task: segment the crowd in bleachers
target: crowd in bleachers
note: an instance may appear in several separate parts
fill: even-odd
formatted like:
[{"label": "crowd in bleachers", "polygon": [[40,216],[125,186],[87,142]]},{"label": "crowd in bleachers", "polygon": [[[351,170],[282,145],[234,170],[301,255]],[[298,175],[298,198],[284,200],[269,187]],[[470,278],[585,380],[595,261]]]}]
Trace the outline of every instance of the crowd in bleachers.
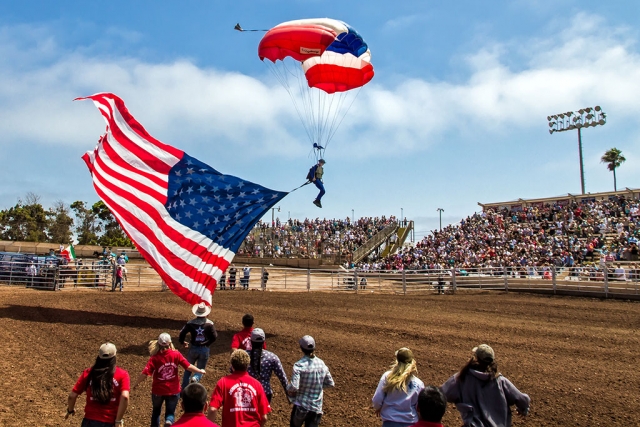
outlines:
[{"label": "crowd in bleachers", "polygon": [[259,221],[255,226],[253,231],[248,235],[238,253],[239,256],[278,258],[316,258],[322,255],[340,255],[347,257],[376,234],[387,226],[396,222],[396,217],[364,217],[354,221],[350,218],[342,219],[306,219],[302,221],[293,218],[282,223],[278,218],[271,224],[267,222]]},{"label": "crowd in bleachers", "polygon": [[551,266],[562,267],[583,266],[592,263],[622,261],[636,261],[638,257],[638,241],[640,226],[640,205],[638,201],[619,196],[606,200],[544,204],[523,207],[517,210],[489,207],[462,220],[459,224],[447,226],[440,231],[434,231],[413,246],[404,248],[386,258],[361,262],[359,268],[375,270],[406,270],[456,268],[460,269],[475,268],[506,267],[526,271],[531,268],[543,269]]}]

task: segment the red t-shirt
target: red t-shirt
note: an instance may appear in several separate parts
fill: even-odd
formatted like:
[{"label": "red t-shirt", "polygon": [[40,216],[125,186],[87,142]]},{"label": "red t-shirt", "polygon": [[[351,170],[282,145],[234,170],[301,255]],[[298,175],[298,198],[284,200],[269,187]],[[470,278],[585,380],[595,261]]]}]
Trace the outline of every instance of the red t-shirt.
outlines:
[{"label": "red t-shirt", "polygon": [[217,383],[211,398],[210,406],[214,408],[218,408],[222,407],[222,425],[226,427],[232,426],[239,427],[260,427],[263,416],[271,412],[271,408],[260,382],[253,378],[245,372],[235,372],[220,379]]},{"label": "red t-shirt", "polygon": [[184,413],[179,420],[174,423],[173,426],[194,427],[220,427],[219,425],[208,420],[203,413]]},{"label": "red t-shirt", "polygon": [[[252,349],[251,340],[251,333],[254,328],[252,327],[242,329],[240,332],[239,332],[234,335],[232,339],[231,346],[232,349],[242,349],[248,351]],[[266,343],[267,342],[263,343],[263,348],[266,349]]]},{"label": "red t-shirt", "polygon": [[84,370],[72,390],[75,393],[79,395],[86,391],[85,418],[106,423],[114,423],[116,419],[121,393],[130,390],[130,378],[128,372],[117,366],[113,378],[113,390],[111,400],[106,404],[101,404],[93,399],[91,390],[89,377],[91,368]]},{"label": "red t-shirt", "polygon": [[178,394],[181,390],[180,385],[180,378],[178,375],[178,366],[182,366],[185,369],[191,365],[178,350],[168,350],[160,351],[155,355],[150,358],[142,373],[149,376],[153,375],[152,394],[165,396]]}]

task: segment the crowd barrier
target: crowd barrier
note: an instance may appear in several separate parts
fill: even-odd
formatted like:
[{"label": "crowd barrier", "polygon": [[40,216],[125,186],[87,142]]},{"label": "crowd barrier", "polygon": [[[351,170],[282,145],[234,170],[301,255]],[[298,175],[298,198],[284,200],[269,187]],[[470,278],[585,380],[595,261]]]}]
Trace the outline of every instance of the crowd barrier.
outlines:
[{"label": "crowd barrier", "polygon": [[[218,292],[250,290],[294,292],[311,292],[315,291],[356,293],[365,292],[388,293],[407,295],[425,293],[452,293],[465,289],[527,292],[612,298],[640,299],[640,270],[585,267],[546,267],[542,268],[522,267],[388,271],[368,271],[337,269],[310,269],[252,266],[247,281],[242,268],[238,268],[234,284],[227,273],[224,287],[218,286]],[[0,285],[22,286],[50,290],[113,289],[115,268],[113,264],[93,260],[75,264],[56,266],[17,262],[0,264]],[[127,264],[123,287],[127,290],[154,290],[167,289],[154,269],[145,264]]]}]

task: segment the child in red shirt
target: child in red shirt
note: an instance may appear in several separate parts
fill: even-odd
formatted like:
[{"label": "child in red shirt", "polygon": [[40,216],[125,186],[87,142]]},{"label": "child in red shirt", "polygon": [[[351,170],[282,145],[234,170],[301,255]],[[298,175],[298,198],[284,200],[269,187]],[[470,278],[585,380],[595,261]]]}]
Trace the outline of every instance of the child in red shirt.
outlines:
[{"label": "child in red shirt", "polygon": [[[251,333],[253,330],[254,319],[253,315],[249,314],[245,314],[242,319],[243,329],[232,337],[231,347],[232,351],[236,349],[242,349],[248,351],[252,349],[251,342]],[[263,348],[266,349],[266,341],[263,345]]]},{"label": "child in red shirt", "polygon": [[178,366],[195,373],[205,374],[205,370],[190,364],[184,356],[173,347],[170,334],[162,333],[157,340],[153,340],[149,344],[150,357],[144,369],[133,386],[134,389],[149,376],[153,376],[152,389],[152,408],[151,427],[159,427],[162,407],[165,402],[165,426],[174,424],[175,411],[180,395],[180,377],[178,373]]},{"label": "child in red shirt", "polygon": [[68,397],[68,407],[65,419],[75,414],[75,404],[78,396],[86,391],[86,400],[84,420],[88,422],[93,421],[114,425],[118,427],[122,426],[122,418],[127,408],[129,399],[130,382],[129,373],[116,365],[116,346],[111,343],[105,343],[100,347],[98,356],[93,366],[83,371]]},{"label": "child in red shirt", "polygon": [[207,417],[212,422],[216,421],[218,411],[222,408],[222,425],[226,427],[260,427],[264,425],[271,410],[267,397],[260,382],[252,377],[246,372],[250,362],[250,357],[246,351],[240,349],[234,351],[231,356],[232,373],[220,379],[217,384],[211,398],[210,405]]}]

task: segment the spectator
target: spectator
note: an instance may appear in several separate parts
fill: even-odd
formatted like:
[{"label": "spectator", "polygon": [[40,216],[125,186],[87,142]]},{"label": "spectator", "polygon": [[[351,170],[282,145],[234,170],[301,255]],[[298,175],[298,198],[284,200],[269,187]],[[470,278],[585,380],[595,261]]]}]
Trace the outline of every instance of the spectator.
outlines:
[{"label": "spectator", "polygon": [[[210,355],[210,346],[217,340],[217,332],[213,322],[207,318],[211,311],[211,307],[202,302],[192,307],[192,312],[196,317],[188,322],[181,330],[179,336],[179,342],[188,350],[186,358],[190,364],[194,364],[200,369],[205,369]],[[197,382],[201,380],[201,374],[195,372],[191,378],[191,371],[185,370],[183,377],[182,384],[183,389],[189,384],[190,380]],[[187,334],[190,334],[190,342],[185,341]]]},{"label": "spectator", "polygon": [[382,419],[382,427],[409,427],[418,421],[416,406],[419,394],[424,387],[423,383],[417,376],[417,365],[411,350],[404,347],[395,352],[395,359],[390,369],[382,375],[372,400],[376,415]]},{"label": "spectator", "polygon": [[231,290],[235,290],[236,286],[236,275],[237,271],[235,267],[236,266],[232,264],[229,270],[229,289]]},{"label": "spectator", "polygon": [[115,271],[115,279],[113,283],[112,292],[116,292],[115,291],[118,287],[121,293],[123,290],[123,282],[125,273],[124,272],[124,267],[121,265],[117,265]]},{"label": "spectator", "polygon": [[188,362],[180,352],[176,351],[171,341],[170,335],[162,332],[157,339],[149,342],[149,351],[151,356],[148,361],[146,366],[133,385],[134,389],[149,376],[153,376],[152,390],[152,404],[151,427],[159,427],[163,402],[165,406],[165,427],[172,425],[174,421],[175,411],[180,395],[180,385],[178,373],[178,365],[189,371],[205,374],[205,370],[196,367]]},{"label": "spectator", "polygon": [[417,411],[419,417],[419,421],[410,427],[443,427],[441,421],[446,411],[447,402],[446,398],[439,388],[430,385],[424,388],[420,393],[418,397]]},{"label": "spectator", "polygon": [[84,392],[86,393],[86,402],[84,410],[83,427],[93,427],[110,426],[121,427],[123,423],[123,417],[127,409],[129,400],[130,381],[129,373],[116,365],[116,354],[117,350],[114,344],[106,343],[100,346],[98,355],[93,366],[83,371],[68,397],[68,405],[65,419],[74,414],[77,397]]},{"label": "spectator", "polygon": [[243,267],[243,271],[242,286],[243,290],[248,290],[249,288],[250,273],[251,269],[248,265],[245,265],[244,269]]},{"label": "spectator", "polygon": [[512,423],[512,416],[510,406],[516,404],[517,412],[524,417],[529,413],[530,397],[522,393],[507,379],[499,373],[493,349],[486,344],[482,344],[472,350],[472,356],[468,362],[462,369],[443,384],[441,388],[450,403],[455,403],[465,426],[501,426],[510,427]]},{"label": "spectator", "polygon": [[[249,314],[245,314],[242,319],[243,329],[239,332],[234,335],[232,339],[231,346],[231,350],[238,349],[242,349],[246,351],[250,351],[252,347],[251,340],[251,334],[253,330],[254,319],[253,315]],[[266,343],[265,341],[262,348],[266,349]]]},{"label": "spectator", "polygon": [[280,381],[286,395],[287,387],[287,377],[280,360],[276,354],[263,349],[266,339],[264,331],[259,328],[255,328],[251,333],[251,345],[252,349],[248,351],[250,358],[250,364],[247,372],[254,378],[260,381],[262,385],[268,400],[271,403],[273,392],[270,381],[272,374],[275,374]]},{"label": "spectator", "polygon": [[227,270],[223,271],[221,276],[218,282],[219,286],[217,287],[221,290],[226,290],[226,271]]},{"label": "spectator", "polygon": [[322,415],[323,395],[323,389],[334,387],[334,381],[327,367],[322,360],[315,355],[315,341],[311,336],[305,335],[299,341],[300,348],[304,355],[293,367],[293,373],[287,387],[287,391],[293,406],[290,421],[290,427],[301,427],[304,423],[304,427],[317,427],[320,423]]},{"label": "spectator", "polygon": [[201,384],[197,383],[189,384],[189,385],[181,391],[181,406],[184,412],[184,413],[174,425],[176,427],[180,426],[187,427],[221,427],[207,419],[203,412],[207,410],[207,389]]},{"label": "spectator", "polygon": [[230,361],[232,373],[219,380],[212,395],[207,417],[210,421],[215,422],[219,411],[222,406],[222,427],[262,427],[266,422],[271,408],[260,382],[253,378],[246,372],[250,362],[250,358],[247,352],[243,350],[236,350],[232,353]]}]

